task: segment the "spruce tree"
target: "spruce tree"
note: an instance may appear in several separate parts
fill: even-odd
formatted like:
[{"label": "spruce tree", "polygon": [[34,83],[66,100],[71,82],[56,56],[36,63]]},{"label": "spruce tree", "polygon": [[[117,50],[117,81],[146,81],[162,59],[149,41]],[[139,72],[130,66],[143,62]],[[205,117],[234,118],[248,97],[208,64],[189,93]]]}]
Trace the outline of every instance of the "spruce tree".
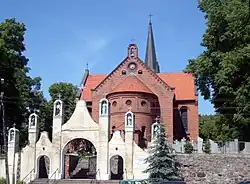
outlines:
[{"label": "spruce tree", "polygon": [[157,134],[156,132],[155,138],[153,142],[153,144],[149,149],[149,155],[145,160],[146,163],[148,163],[148,167],[147,168],[144,172],[149,174],[149,179],[148,177],[149,182],[154,182],[166,180],[169,181],[177,180],[181,180],[181,178],[179,174],[178,167],[179,163],[176,160],[174,152],[173,154],[173,150],[167,143],[167,141],[165,133],[165,129],[163,125],[159,124],[159,130]]}]

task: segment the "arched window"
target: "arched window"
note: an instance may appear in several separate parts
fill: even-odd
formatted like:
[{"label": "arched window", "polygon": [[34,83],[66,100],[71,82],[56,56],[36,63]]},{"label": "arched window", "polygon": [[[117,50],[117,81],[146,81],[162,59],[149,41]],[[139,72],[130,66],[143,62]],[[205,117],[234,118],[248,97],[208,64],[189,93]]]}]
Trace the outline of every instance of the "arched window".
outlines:
[{"label": "arched window", "polygon": [[133,114],[129,113],[127,115],[127,126],[132,126],[133,121],[132,123],[133,119],[132,121],[132,115]]},{"label": "arched window", "polygon": [[108,113],[108,106],[107,101],[103,100],[101,103],[101,115],[107,115]]},{"label": "arched window", "polygon": [[187,134],[188,131],[188,108],[186,107],[181,107],[180,110],[180,114],[184,129]]}]

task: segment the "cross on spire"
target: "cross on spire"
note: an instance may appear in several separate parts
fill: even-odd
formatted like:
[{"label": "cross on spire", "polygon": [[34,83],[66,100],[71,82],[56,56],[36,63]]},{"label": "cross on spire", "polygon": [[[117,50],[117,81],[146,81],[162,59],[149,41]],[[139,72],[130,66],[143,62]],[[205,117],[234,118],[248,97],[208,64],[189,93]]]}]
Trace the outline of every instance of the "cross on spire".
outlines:
[{"label": "cross on spire", "polygon": [[153,16],[150,12],[149,17],[149,22],[150,24],[152,20],[152,16]]},{"label": "cross on spire", "polygon": [[88,61],[86,64],[86,69],[88,69]]}]

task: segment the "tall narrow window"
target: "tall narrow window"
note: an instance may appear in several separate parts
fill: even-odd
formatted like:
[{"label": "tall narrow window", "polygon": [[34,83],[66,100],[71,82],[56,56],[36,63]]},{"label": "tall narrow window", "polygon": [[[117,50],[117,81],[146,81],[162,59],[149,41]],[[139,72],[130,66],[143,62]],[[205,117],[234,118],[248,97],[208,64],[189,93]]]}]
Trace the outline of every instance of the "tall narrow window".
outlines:
[{"label": "tall narrow window", "polygon": [[183,124],[184,129],[187,134],[188,131],[188,113],[187,109],[188,111],[187,107],[181,107],[180,110],[181,119]]}]

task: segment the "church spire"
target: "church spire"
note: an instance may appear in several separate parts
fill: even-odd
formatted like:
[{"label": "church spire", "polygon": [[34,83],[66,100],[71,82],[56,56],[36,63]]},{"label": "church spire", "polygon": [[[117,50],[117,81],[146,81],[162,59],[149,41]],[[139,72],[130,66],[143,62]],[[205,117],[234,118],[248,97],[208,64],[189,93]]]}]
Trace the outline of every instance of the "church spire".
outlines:
[{"label": "church spire", "polygon": [[155,47],[153,33],[151,18],[152,16],[150,13],[149,17],[150,17],[148,30],[148,34],[146,50],[145,63],[149,68],[157,73],[159,73],[160,72],[159,65],[157,61]]}]

